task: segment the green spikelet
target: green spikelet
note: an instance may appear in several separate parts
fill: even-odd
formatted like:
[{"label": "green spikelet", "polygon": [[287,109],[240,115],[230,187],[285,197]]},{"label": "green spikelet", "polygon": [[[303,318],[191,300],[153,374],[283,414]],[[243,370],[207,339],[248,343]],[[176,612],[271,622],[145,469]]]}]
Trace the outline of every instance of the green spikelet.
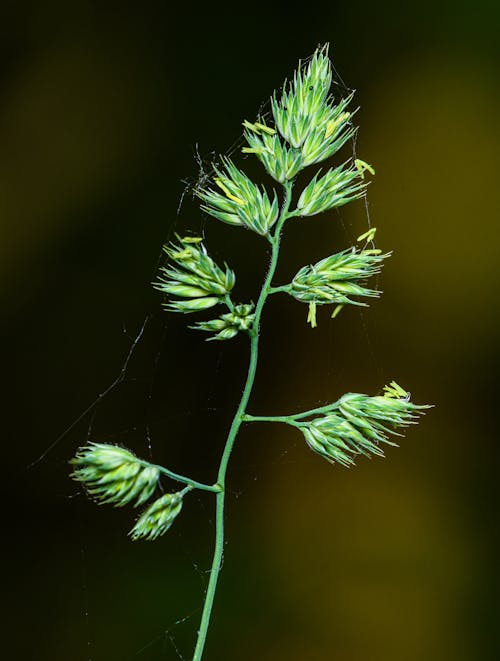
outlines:
[{"label": "green spikelet", "polygon": [[[270,176],[280,183],[283,184],[295,177],[302,167],[302,154],[300,150],[286,146],[275,132],[272,136],[267,132],[257,128],[256,130],[249,130],[245,131],[244,136],[249,146],[242,149],[243,153],[254,153],[262,163]],[[259,126],[258,122],[252,126]],[[247,121],[246,125],[250,125]]]},{"label": "green spikelet", "polygon": [[409,394],[393,382],[390,387],[386,386],[384,395],[371,397],[363,394],[348,393],[339,400],[336,410],[310,421],[298,425],[303,433],[307,443],[312,450],[332,463],[338,463],[346,467],[354,465],[356,456],[361,455],[385,456],[380,444],[397,445],[389,439],[389,435],[402,436],[399,430],[416,423],[418,418],[430,406],[413,404],[409,399]]},{"label": "green spikelet", "polygon": [[228,224],[243,226],[261,235],[267,235],[278,218],[279,210],[278,200],[275,190],[271,201],[265,190],[257,186],[241,171],[234,165],[230,159],[223,158],[224,171],[215,167],[216,176],[214,182],[220,190],[211,188],[198,190],[197,194],[204,203],[201,208],[214,217]]},{"label": "green spikelet", "polygon": [[336,168],[329,169],[324,176],[319,178],[319,172],[315,175],[310,183],[303,191],[296,205],[300,216],[312,216],[334,208],[342,206],[353,200],[360,198],[363,194],[367,184],[362,183],[359,170],[355,167],[348,167],[344,164]]},{"label": "green spikelet", "polygon": [[168,295],[178,297],[178,300],[170,300],[164,305],[168,310],[177,312],[186,313],[194,312],[210,308],[225,300],[233,288],[236,280],[234,272],[226,265],[223,271],[209,256],[200,237],[187,237],[181,238],[177,236],[179,244],[173,243],[163,247],[171,263],[166,267],[161,268],[159,280],[153,284],[155,288]]},{"label": "green spikelet", "polygon": [[332,72],[328,54],[328,47],[317,49],[309,63],[296,71],[290,84],[285,83],[280,97],[276,92],[271,99],[271,105],[275,128],[268,126],[262,121],[251,123],[245,120],[244,125],[246,130],[244,135],[249,147],[242,148],[244,153],[255,153],[273,179],[283,184],[294,178],[299,171],[308,166],[328,159],[338,151],[355,135],[356,129],[352,124],[352,113],[346,110],[352,98],[352,94],[337,102],[329,93],[332,80]]},{"label": "green spikelet", "polygon": [[119,507],[132,503],[137,506],[142,504],[151,497],[155,490],[159,479],[159,470],[153,466],[144,466],[132,452],[114,445],[91,443],[80,448],[71,462],[76,468],[72,474],[73,478],[83,484],[90,496],[103,503],[109,503]]},{"label": "green spikelet", "polygon": [[129,534],[135,542],[139,539],[154,540],[167,532],[182,509],[182,492],[166,494],[158,499],[147,508],[139,518]]},{"label": "green spikelet", "polygon": [[242,304],[236,305],[232,311],[222,315],[219,318],[205,322],[199,322],[192,326],[193,329],[211,332],[216,332],[216,334],[207,340],[226,340],[231,339],[237,335],[240,331],[248,332],[251,328],[254,320],[254,315],[252,312],[254,308],[254,303],[249,304]]},{"label": "green spikelet", "polygon": [[[372,298],[380,295],[379,291],[365,287],[363,283],[366,279],[379,273],[382,267],[383,260],[390,256],[390,253],[382,254],[377,250],[360,250],[354,247],[330,256],[313,265],[303,267],[298,272],[291,283],[282,289],[299,301],[310,304],[308,320],[315,327],[315,305],[321,305],[332,304],[338,306],[347,304],[364,306],[368,304],[352,299],[359,296]],[[339,311],[336,307],[334,315]]]}]

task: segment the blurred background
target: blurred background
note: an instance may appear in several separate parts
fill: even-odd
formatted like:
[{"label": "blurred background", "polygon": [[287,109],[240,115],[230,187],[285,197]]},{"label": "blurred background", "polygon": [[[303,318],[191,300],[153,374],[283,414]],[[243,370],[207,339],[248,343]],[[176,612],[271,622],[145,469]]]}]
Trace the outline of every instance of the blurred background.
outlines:
[{"label": "blurred background", "polygon": [[[156,543],[132,543],[126,536],[136,513],[92,505],[69,478],[68,460],[86,439],[118,443],[201,480],[212,480],[244,378],[248,356],[245,338],[206,344],[201,334],[186,330],[188,319],[160,312],[160,298],[151,288],[162,243],[175,231],[203,231],[212,254],[237,270],[240,301],[256,297],[268,259],[267,244],[249,232],[204,219],[192,199],[183,179],[193,184],[200,175],[197,151],[206,164],[240,137],[242,119],[254,119],[262,102],[318,44],[329,40],[335,66],[348,87],[357,89],[358,155],[378,170],[368,195],[379,247],[395,251],[378,282],[385,294],[364,313],[347,309],[334,321],[321,309],[317,330],[306,325],[307,305],[275,296],[263,319],[261,360],[250,411],[267,415],[298,411],[332,401],[348,390],[375,394],[392,378],[411,391],[414,401],[437,405],[385,460],[361,460],[353,471],[331,466],[309,451],[294,430],[264,424],[242,431],[230,465],[226,555],[205,657],[209,661],[402,661],[486,661],[500,659],[498,551],[498,460],[496,379],[498,371],[498,160],[500,151],[498,67],[499,4],[491,0],[399,2],[307,3],[295,6],[138,2],[5,2],[1,6],[0,183],[2,338],[4,468],[3,617],[5,658],[44,661],[145,661],[191,659],[214,542],[212,496],[191,494],[171,532]],[[285,282],[298,268],[348,246],[367,226],[361,201],[330,214],[289,224],[277,281]],[[258,179],[259,166],[236,157]],[[134,340],[140,334],[126,371],[121,371]],[[98,407],[71,426],[97,397]]]}]

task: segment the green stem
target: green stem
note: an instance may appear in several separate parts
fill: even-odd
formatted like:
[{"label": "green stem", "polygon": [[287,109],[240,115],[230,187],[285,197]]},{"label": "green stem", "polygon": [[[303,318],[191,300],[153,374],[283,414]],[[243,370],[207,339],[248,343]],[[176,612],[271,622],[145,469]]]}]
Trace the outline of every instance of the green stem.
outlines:
[{"label": "green stem", "polygon": [[230,311],[231,312],[235,311],[234,310],[234,305],[231,298],[229,294],[226,294],[224,298],[224,302]]},{"label": "green stem", "polygon": [[217,484],[213,485],[208,485],[176,473],[160,465],[154,464],[144,460],[139,460],[140,464],[146,467],[153,467],[159,470],[159,472],[174,480],[185,484],[192,488],[217,493],[221,491],[220,487]]},{"label": "green stem", "polygon": [[338,408],[340,404],[340,400],[336,401],[336,402],[300,413],[280,416],[254,416],[247,413],[244,417],[244,421],[249,422],[279,422],[289,424],[293,424],[295,421],[303,419],[313,415],[327,413]]},{"label": "green stem", "polygon": [[298,414],[294,414],[289,417],[293,420],[300,420],[307,417],[318,414],[328,413],[340,407],[340,400],[336,401],[336,402],[320,407],[303,412]]},{"label": "green stem", "polygon": [[290,293],[291,287],[290,283],[289,285],[285,285],[276,287],[270,287],[269,292],[271,294],[279,293],[282,292],[286,293]]},{"label": "green stem", "polygon": [[265,422],[278,423],[293,424],[292,416],[255,416],[247,414],[244,417],[244,422]]},{"label": "green stem", "polygon": [[253,325],[249,334],[251,342],[250,347],[250,357],[247,378],[239,405],[232,422],[221,459],[218,473],[217,484],[220,489],[216,496],[215,545],[210,577],[203,609],[197,641],[192,661],[200,661],[203,653],[219,575],[222,561],[224,545],[224,514],[226,473],[231,453],[240,427],[244,420],[245,412],[253,387],[257,367],[260,320],[265,302],[270,292],[271,282],[277,266],[279,253],[281,233],[284,222],[289,216],[288,212],[291,200],[292,182],[288,182],[285,186],[285,196],[274,234],[270,239],[272,250],[270,265],[256,305]]}]

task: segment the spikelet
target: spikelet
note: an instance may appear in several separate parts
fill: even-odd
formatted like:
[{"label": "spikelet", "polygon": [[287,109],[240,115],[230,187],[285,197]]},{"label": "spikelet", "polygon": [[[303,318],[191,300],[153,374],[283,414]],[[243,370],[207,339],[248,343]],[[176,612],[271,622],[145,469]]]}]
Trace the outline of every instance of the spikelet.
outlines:
[{"label": "spikelet", "polygon": [[316,324],[316,305],[332,304],[336,306],[331,317],[336,316],[343,305],[348,304],[362,306],[367,306],[365,302],[353,300],[352,296],[359,296],[372,298],[380,295],[379,291],[365,287],[363,283],[366,279],[379,273],[381,269],[383,260],[388,257],[390,253],[383,254],[377,250],[360,250],[354,247],[330,256],[312,265],[301,268],[291,283],[282,289],[299,301],[309,303],[308,321],[314,328]]},{"label": "spikelet", "polygon": [[207,309],[224,301],[233,288],[236,280],[234,272],[226,265],[223,271],[208,254],[200,237],[182,237],[177,236],[178,244],[173,242],[163,248],[170,261],[169,266],[160,268],[160,276],[157,282],[153,283],[155,288],[170,297],[175,296],[179,300],[171,299],[164,305],[168,310],[183,313],[189,313]]},{"label": "spikelet", "polygon": [[212,188],[198,190],[197,194],[204,203],[201,208],[214,217],[228,224],[243,226],[261,235],[267,235],[278,218],[279,210],[278,200],[275,190],[271,201],[265,190],[257,186],[227,158],[223,158],[224,170],[214,167],[217,176],[213,180],[219,191]]},{"label": "spikelet", "polygon": [[292,179],[305,167],[328,159],[341,149],[357,132],[352,123],[352,113],[347,108],[352,99],[352,94],[337,102],[329,93],[332,80],[332,74],[327,45],[317,49],[308,64],[297,69],[290,84],[285,82],[281,96],[275,92],[271,100],[271,106],[275,127],[268,126],[262,119],[254,123],[244,121],[245,132],[244,137],[249,145],[241,150],[245,153],[254,153],[274,179],[283,184]]},{"label": "spikelet", "polygon": [[252,312],[254,308],[254,303],[242,304],[236,305],[232,311],[222,315],[218,318],[204,322],[199,322],[192,326],[192,329],[210,332],[217,333],[207,340],[226,340],[231,339],[237,335],[240,331],[247,332],[251,329],[254,319],[254,315]]},{"label": "spikelet", "polygon": [[409,399],[409,394],[393,382],[390,387],[386,386],[384,395],[371,397],[363,394],[349,393],[342,397],[336,410],[299,425],[307,443],[312,450],[332,463],[338,463],[346,467],[354,465],[356,456],[361,455],[385,456],[380,444],[398,445],[389,440],[389,435],[401,436],[399,430],[416,423],[418,418],[429,405],[414,405]]},{"label": "spikelet", "polygon": [[326,174],[319,178],[319,170],[308,185],[303,191],[296,205],[300,216],[312,216],[334,208],[342,206],[353,200],[360,198],[364,193],[367,184],[361,181],[359,170],[354,166],[348,167],[344,164],[336,168],[329,169]]},{"label": "spikelet", "polygon": [[167,532],[182,509],[182,495],[179,491],[178,493],[166,494],[155,501],[144,511],[135,524],[129,534],[135,542],[138,539],[154,540]]},{"label": "spikelet", "polygon": [[153,466],[144,466],[132,452],[114,445],[94,443],[90,443],[80,448],[71,462],[76,468],[72,474],[73,478],[83,484],[89,494],[98,501],[120,507],[133,502],[135,506],[141,505],[153,495],[159,479],[159,470]]}]

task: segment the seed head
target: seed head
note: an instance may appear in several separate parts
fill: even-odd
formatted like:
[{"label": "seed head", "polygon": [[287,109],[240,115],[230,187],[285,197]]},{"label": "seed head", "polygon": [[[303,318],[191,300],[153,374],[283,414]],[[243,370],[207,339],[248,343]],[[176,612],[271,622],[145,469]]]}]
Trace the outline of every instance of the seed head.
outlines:
[{"label": "seed head", "polygon": [[118,508],[135,501],[134,506],[140,505],[150,498],[156,488],[159,478],[159,470],[153,466],[144,466],[132,452],[117,446],[106,444],[91,443],[80,448],[71,463],[76,467],[72,475],[75,480],[83,483],[88,493],[102,503],[111,503]]},{"label": "seed head", "polygon": [[295,177],[302,167],[302,154],[300,150],[292,147],[288,147],[277,134],[270,135],[269,133],[259,130],[259,132],[248,130],[243,134],[249,146],[243,149],[243,153],[255,153],[264,166],[269,175],[282,184]]},{"label": "seed head", "polygon": [[205,322],[199,322],[192,326],[193,329],[211,332],[217,333],[207,340],[226,340],[231,339],[237,335],[240,331],[248,332],[252,326],[254,319],[254,315],[252,312],[254,308],[254,303],[236,305],[231,312],[221,315],[219,318]]},{"label": "seed head", "polygon": [[171,263],[166,267],[161,268],[159,280],[153,284],[156,289],[170,296],[176,296],[180,300],[171,300],[164,305],[168,310],[185,313],[207,309],[223,301],[233,288],[236,280],[234,272],[225,264],[225,270],[221,269],[209,256],[200,237],[177,237],[179,244],[173,243],[163,247]]},{"label": "seed head", "polygon": [[282,184],[293,178],[298,172],[309,165],[320,162],[332,156],[350,139],[355,135],[356,129],[352,123],[352,113],[347,110],[353,94],[337,102],[329,93],[332,79],[332,74],[327,45],[316,50],[308,64],[298,68],[289,84],[285,82],[281,95],[275,93],[271,99],[271,107],[276,129],[268,126],[261,120],[255,123],[243,122],[246,129],[244,136],[249,146],[242,150],[246,153],[255,153],[271,176]]},{"label": "seed head", "polygon": [[[416,405],[409,401],[409,394],[395,384],[400,391],[395,390],[392,383],[386,390],[386,395],[371,397],[363,394],[349,393],[340,398],[337,410],[300,425],[306,441],[311,449],[332,463],[338,463],[347,467],[354,465],[356,456],[361,454],[367,456],[373,455],[385,456],[379,444],[398,445],[389,440],[389,434],[403,436],[397,431],[417,422],[418,416],[423,414],[423,410],[430,407],[426,405]],[[405,396],[400,395],[404,392]]]},{"label": "seed head", "polygon": [[306,266],[299,270],[287,290],[293,297],[300,301],[316,305],[334,304],[339,305],[349,304],[358,305],[366,305],[366,303],[352,300],[350,296],[378,297],[381,292],[367,288],[359,283],[380,272],[383,260],[391,254],[375,254],[370,250],[360,250],[356,248],[351,248],[323,259],[314,265]]},{"label": "seed head", "polygon": [[318,116],[324,108],[331,84],[332,74],[327,47],[317,49],[308,65],[298,69],[294,74],[293,80],[289,85],[285,85],[279,102],[276,93],[271,100],[273,114],[277,128],[283,137],[295,148],[300,148],[309,134],[318,124]]},{"label": "seed head", "polygon": [[224,170],[214,168],[217,176],[213,180],[219,191],[212,188],[199,190],[198,195],[204,203],[201,208],[214,217],[228,224],[244,226],[261,235],[267,235],[277,219],[279,212],[278,198],[274,190],[272,201],[265,190],[258,187],[227,158],[223,158]]},{"label": "seed head", "polygon": [[360,198],[363,194],[367,184],[362,182],[359,170],[355,166],[346,168],[344,164],[334,169],[329,169],[325,175],[319,178],[319,170],[303,191],[297,203],[297,208],[301,216],[312,216],[336,207],[342,206],[353,200]]},{"label": "seed head", "polygon": [[166,494],[158,499],[147,508],[139,518],[129,534],[134,541],[141,539],[153,540],[167,532],[170,527],[182,508],[182,495],[179,491],[178,493]]}]

